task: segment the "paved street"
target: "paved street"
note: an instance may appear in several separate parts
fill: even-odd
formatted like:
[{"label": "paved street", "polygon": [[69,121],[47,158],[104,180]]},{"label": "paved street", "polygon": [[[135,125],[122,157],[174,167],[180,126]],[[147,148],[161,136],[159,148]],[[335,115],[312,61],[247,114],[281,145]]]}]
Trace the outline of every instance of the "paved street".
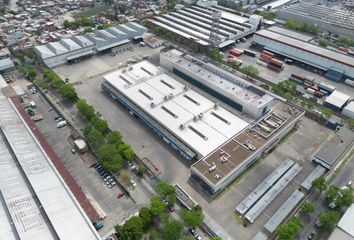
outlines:
[{"label": "paved street", "polygon": [[[310,232],[315,229],[315,231],[319,233],[324,231],[315,226],[315,223],[321,212],[324,211],[330,210],[327,205],[324,194],[321,195],[316,191],[309,196],[309,201],[315,203],[315,212],[308,217],[304,219],[304,227],[300,234],[299,240],[300,239],[306,239]],[[354,156],[352,156],[348,162],[343,168],[335,177],[331,184],[339,186],[346,184],[351,180],[353,180],[354,176]],[[321,239],[325,239],[329,235],[324,234]]]}]

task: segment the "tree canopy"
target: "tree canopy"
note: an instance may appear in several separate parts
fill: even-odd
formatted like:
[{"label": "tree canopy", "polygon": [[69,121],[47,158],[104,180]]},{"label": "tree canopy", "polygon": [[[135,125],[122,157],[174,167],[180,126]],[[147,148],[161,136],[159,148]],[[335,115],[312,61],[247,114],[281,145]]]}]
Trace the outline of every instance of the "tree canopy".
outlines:
[{"label": "tree canopy", "polygon": [[339,220],[340,219],[340,215],[338,212],[334,211],[326,211],[328,212],[323,212],[321,213],[319,218],[320,222],[325,230],[327,231],[331,231],[335,226]]},{"label": "tree canopy", "polygon": [[166,210],[166,206],[157,196],[153,196],[150,201],[150,208],[152,216],[154,216],[154,217],[159,215]]},{"label": "tree canopy", "polygon": [[277,233],[279,237],[280,240],[295,240],[299,231],[303,226],[300,222],[296,217],[292,217],[289,221],[277,229]]},{"label": "tree canopy", "polygon": [[152,215],[150,209],[146,207],[142,207],[139,212],[139,217],[141,218],[143,225],[144,230],[145,230],[149,229],[152,223]]},{"label": "tree canopy", "polygon": [[327,188],[326,181],[324,177],[322,176],[321,176],[317,178],[311,183],[313,188],[314,188],[321,192],[325,191]]},{"label": "tree canopy", "polygon": [[203,222],[204,218],[204,214],[200,211],[195,209],[189,210],[184,209],[182,210],[181,211],[181,217],[185,223],[188,227],[194,227],[192,228],[199,227]]},{"label": "tree canopy", "polygon": [[315,211],[315,207],[313,203],[309,202],[305,202],[302,206],[301,208],[301,212],[304,214],[310,214],[314,212]]},{"label": "tree canopy", "polygon": [[183,228],[183,224],[180,221],[174,220],[170,221],[168,223],[164,225],[163,230],[163,239],[166,240],[176,240],[180,239],[180,236]]},{"label": "tree canopy", "polygon": [[77,101],[76,106],[79,112],[82,114],[89,120],[93,117],[95,116],[95,111],[93,106],[87,103],[88,102],[84,99],[81,99]]},{"label": "tree canopy", "polygon": [[174,194],[175,192],[175,187],[172,185],[171,185],[164,181],[159,181],[156,186],[156,189],[159,194],[163,196],[168,196],[166,195]]},{"label": "tree canopy", "polygon": [[251,65],[246,65],[240,69],[240,71],[248,76],[253,77],[255,77],[259,75],[259,70],[255,67]]},{"label": "tree canopy", "polygon": [[141,218],[137,216],[134,216],[127,220],[124,225],[115,227],[116,233],[116,237],[117,235],[118,239],[131,240],[140,240],[143,234],[143,224]]},{"label": "tree canopy", "polygon": [[107,130],[108,128],[108,124],[106,120],[100,117],[95,116],[93,117],[92,117],[90,121],[91,121],[92,125],[99,131],[104,134]]},{"label": "tree canopy", "polygon": [[72,101],[76,99],[76,93],[74,87],[70,84],[64,84],[59,88],[59,92],[61,96],[67,99]]},{"label": "tree canopy", "polygon": [[112,131],[108,133],[106,139],[107,137],[107,142],[110,144],[115,144],[117,147],[121,142],[122,144],[122,136],[120,132],[116,131]]}]

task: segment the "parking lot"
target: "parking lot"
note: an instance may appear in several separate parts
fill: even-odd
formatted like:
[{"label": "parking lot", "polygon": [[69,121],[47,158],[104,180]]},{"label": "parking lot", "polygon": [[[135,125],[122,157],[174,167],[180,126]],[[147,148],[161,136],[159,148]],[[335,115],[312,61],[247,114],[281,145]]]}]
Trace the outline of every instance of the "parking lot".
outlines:
[{"label": "parking lot", "polygon": [[[72,65],[64,65],[54,70],[61,76],[65,73],[76,72],[69,77],[71,82],[82,81],[75,87],[79,97],[87,99],[108,121],[111,128],[120,131],[124,137],[124,141],[132,145],[137,155],[141,158],[146,157],[156,165],[161,171],[160,178],[173,183],[177,183],[189,193],[215,221],[225,228],[228,233],[236,238],[242,236],[242,239],[250,239],[261,229],[267,220],[302,182],[313,168],[311,159],[320,146],[324,144],[332,132],[313,121],[305,117],[299,130],[294,133],[274,151],[256,164],[253,169],[242,176],[240,180],[230,186],[228,190],[216,199],[212,199],[197,185],[189,179],[189,168],[192,163],[182,158],[156,135],[140,121],[114,102],[100,90],[100,85],[103,81],[102,74],[91,75],[100,71],[104,72],[120,63],[124,63],[132,54],[141,55],[140,50],[147,51],[152,51],[156,60],[158,51],[146,48],[141,48],[132,52],[127,52],[113,57],[108,55],[102,56],[96,56],[83,62]],[[270,205],[254,223],[245,228],[236,220],[234,212],[235,206],[271,172],[286,158],[290,158],[302,165],[303,169],[300,173]],[[138,190],[144,196],[139,205],[147,203],[151,194],[149,181],[136,179],[137,183],[143,187]]]},{"label": "parking lot", "polygon": [[131,199],[126,196],[124,196],[118,199],[117,194],[122,191],[118,186],[116,186],[109,188],[94,169],[89,167],[94,163],[94,159],[89,153],[81,154],[72,152],[73,146],[73,142],[70,136],[71,134],[71,129],[68,125],[61,128],[57,128],[58,122],[53,119],[59,115],[54,110],[48,111],[51,106],[38,94],[33,94],[28,91],[28,100],[35,102],[37,106],[34,110],[36,114],[41,113],[43,116],[43,120],[36,122],[36,124],[43,135],[63,162],[65,166],[77,182],[89,199],[95,201],[101,208],[107,217],[102,221],[106,226],[98,232],[102,235],[111,230],[112,226],[120,222],[138,211],[138,207],[133,203]]}]

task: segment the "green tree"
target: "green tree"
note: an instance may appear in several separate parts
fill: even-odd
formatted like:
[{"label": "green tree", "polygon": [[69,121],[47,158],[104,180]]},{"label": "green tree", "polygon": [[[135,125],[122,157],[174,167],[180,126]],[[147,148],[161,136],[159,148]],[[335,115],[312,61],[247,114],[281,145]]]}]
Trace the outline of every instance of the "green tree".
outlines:
[{"label": "green tree", "polygon": [[143,224],[141,218],[137,216],[134,216],[127,220],[123,226],[116,225],[118,226],[115,227],[116,233],[116,235],[118,239],[131,240],[140,240],[143,234]]},{"label": "green tree", "polygon": [[129,144],[128,144],[123,143],[118,146],[118,150],[119,152],[126,161],[132,161],[132,160],[134,156],[134,152]]},{"label": "green tree", "polygon": [[333,229],[339,220],[340,219],[340,215],[339,212],[333,211],[326,211],[328,212],[323,212],[321,213],[319,218],[320,222],[325,230],[329,232],[330,231]]},{"label": "green tree", "polygon": [[317,178],[311,183],[312,187],[316,189],[321,193],[327,189],[326,181],[324,177],[322,176],[321,176]]},{"label": "green tree", "polygon": [[302,206],[301,208],[301,212],[306,215],[309,214],[313,213],[315,211],[315,207],[313,203],[309,202],[305,202]]},{"label": "green tree", "polygon": [[276,17],[276,12],[269,12],[266,11],[257,13],[259,15],[268,20],[274,20]]},{"label": "green tree", "polygon": [[96,149],[97,149],[102,145],[104,144],[104,138],[101,132],[97,131],[96,129],[92,129],[85,140],[90,144]]},{"label": "green tree", "polygon": [[120,172],[120,176],[123,181],[126,185],[130,184],[130,180],[131,180],[129,173],[126,169],[122,169]]},{"label": "green tree", "polygon": [[329,187],[326,192],[326,197],[328,201],[329,203],[330,201],[330,203],[335,201],[335,200],[338,196],[340,190],[339,187],[332,185],[330,186]]},{"label": "green tree", "polygon": [[102,118],[95,116],[90,119],[91,124],[99,131],[104,134],[107,130],[108,128],[108,124],[106,120]]},{"label": "green tree", "polygon": [[152,223],[152,215],[150,209],[146,207],[142,207],[139,212],[139,217],[141,218],[143,225],[143,229],[145,230],[149,229]]},{"label": "green tree", "polygon": [[23,52],[26,57],[30,58],[34,58],[35,56],[35,54],[33,50],[31,49],[26,49],[28,50],[24,50]]},{"label": "green tree", "polygon": [[241,72],[247,75],[247,77],[255,77],[259,75],[259,70],[255,67],[251,65],[246,65],[240,69]]},{"label": "green tree", "polygon": [[263,84],[265,83],[262,84],[259,86],[267,90],[270,90],[270,86],[267,84]]},{"label": "green tree", "polygon": [[279,227],[276,231],[278,235],[280,240],[295,240],[299,231],[303,226],[297,218],[293,217],[288,221],[288,222]]},{"label": "green tree", "polygon": [[142,177],[144,175],[145,171],[146,170],[144,165],[140,164],[138,167],[137,172],[138,176]]},{"label": "green tree", "polygon": [[152,216],[155,217],[159,215],[166,210],[166,205],[158,198],[159,197],[153,196],[150,201],[150,208]]},{"label": "green tree", "polygon": [[164,181],[159,181],[156,186],[156,189],[159,194],[163,196],[168,196],[166,195],[174,194],[175,192],[175,186],[171,185]]},{"label": "green tree", "polygon": [[123,162],[122,158],[119,154],[115,154],[109,161],[103,161],[102,164],[103,168],[109,171],[114,173],[119,171],[121,170],[123,166]]},{"label": "green tree", "polygon": [[94,32],[94,31],[91,27],[87,27],[84,29],[84,33],[87,33]]},{"label": "green tree", "polygon": [[86,126],[81,130],[83,133],[85,139],[87,139],[87,137],[92,130],[93,129],[91,124],[86,124],[88,125],[84,125]]},{"label": "green tree", "polygon": [[161,238],[159,232],[154,229],[152,229],[149,233],[149,239],[152,240],[161,240]]},{"label": "green tree", "polygon": [[76,99],[77,97],[74,87],[70,84],[64,84],[59,88],[59,92],[61,96],[67,99],[72,101]]},{"label": "green tree", "polygon": [[112,144],[103,144],[99,149],[99,159],[102,161],[108,161],[112,160],[113,157],[118,154],[118,152],[116,146]]},{"label": "green tree", "polygon": [[322,47],[327,47],[329,45],[329,41],[324,38],[321,38],[319,41],[319,45]]},{"label": "green tree", "polygon": [[163,230],[163,239],[166,240],[176,240],[180,239],[180,236],[183,228],[183,224],[179,221],[175,220],[173,220],[164,225]]},{"label": "green tree", "polygon": [[95,111],[93,107],[93,106],[88,104],[85,99],[81,99],[77,101],[76,106],[80,113],[82,114],[89,120],[93,117],[95,116]]},{"label": "green tree", "polygon": [[220,49],[214,48],[213,48],[209,50],[209,54],[211,58],[219,62],[221,62],[222,58],[222,55],[220,51],[218,50]]},{"label": "green tree", "polygon": [[333,110],[329,109],[330,108],[325,108],[320,111],[326,116],[324,117],[327,117],[328,118],[333,115]]},{"label": "green tree", "polygon": [[353,202],[353,192],[351,188],[347,188],[343,189],[342,187],[339,192],[341,197],[337,199],[336,203],[335,203],[338,208],[345,207],[349,207]]},{"label": "green tree", "polygon": [[181,211],[181,217],[186,225],[189,227],[194,227],[192,228],[199,227],[203,222],[204,218],[204,214],[200,211],[193,209],[189,211],[189,210],[184,209],[182,210]]},{"label": "green tree", "polygon": [[25,62],[25,56],[22,54],[17,54],[16,57],[23,65]]},{"label": "green tree", "polygon": [[212,240],[223,240],[219,237],[214,237],[212,238],[210,239]]},{"label": "green tree", "polygon": [[121,142],[122,144],[122,136],[120,132],[116,131],[111,131],[111,132],[107,134],[107,142],[111,144],[115,144],[117,147]]}]

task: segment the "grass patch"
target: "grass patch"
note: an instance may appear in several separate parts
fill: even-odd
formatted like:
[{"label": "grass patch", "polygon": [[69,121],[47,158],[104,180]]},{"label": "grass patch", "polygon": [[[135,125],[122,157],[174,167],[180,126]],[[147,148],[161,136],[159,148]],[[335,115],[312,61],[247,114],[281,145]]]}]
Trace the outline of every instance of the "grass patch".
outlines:
[{"label": "grass patch", "polygon": [[75,18],[84,17],[90,17],[98,14],[105,11],[109,10],[112,6],[110,5],[99,5],[94,7],[81,12],[79,12],[75,14],[74,15]]},{"label": "grass patch", "polygon": [[238,183],[245,177],[256,167],[259,162],[258,160],[257,160],[239,176],[235,179],[226,187],[214,198],[214,200],[218,200],[219,199],[231,188]]},{"label": "grass patch", "polygon": [[236,213],[234,213],[234,217],[237,223],[241,225],[243,225],[245,220],[238,214]]}]

